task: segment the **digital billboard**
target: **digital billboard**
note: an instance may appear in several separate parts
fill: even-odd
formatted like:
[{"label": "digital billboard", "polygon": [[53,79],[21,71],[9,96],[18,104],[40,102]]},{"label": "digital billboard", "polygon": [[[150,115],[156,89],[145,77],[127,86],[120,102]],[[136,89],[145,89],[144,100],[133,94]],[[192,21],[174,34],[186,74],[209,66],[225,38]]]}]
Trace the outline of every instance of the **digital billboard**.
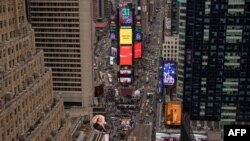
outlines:
[{"label": "digital billboard", "polygon": [[120,74],[131,74],[131,70],[120,70]]},{"label": "digital billboard", "polygon": [[111,47],[111,56],[116,57],[117,57],[117,48],[115,47]]},{"label": "digital billboard", "polygon": [[[156,141],[180,141],[180,134],[175,132],[171,133],[169,132],[165,133],[161,133],[157,132],[156,135]],[[208,141],[208,139],[207,135],[203,134],[193,134],[194,136],[194,141]]]},{"label": "digital billboard", "polygon": [[168,125],[179,125],[177,126],[181,125],[182,107],[181,103],[177,102],[169,102],[165,104],[165,124]]},{"label": "digital billboard", "polygon": [[140,42],[138,42],[134,44],[134,58],[141,58],[142,56],[142,43]]},{"label": "digital billboard", "polygon": [[121,83],[131,83],[132,79],[129,77],[121,77],[119,78]]},{"label": "digital billboard", "polygon": [[120,31],[120,45],[128,44],[132,44],[132,29],[125,29],[121,28]]},{"label": "digital billboard", "polygon": [[116,33],[112,32],[110,34],[110,38],[112,41],[117,40],[117,38]]},{"label": "digital billboard", "polygon": [[141,41],[142,39],[142,33],[141,32],[137,32],[136,34],[135,32],[135,40],[137,41]]},{"label": "digital billboard", "polygon": [[132,65],[132,46],[120,46],[120,65]]},{"label": "digital billboard", "polygon": [[110,56],[110,65],[113,65],[114,63],[114,58],[116,57]]},{"label": "digital billboard", "polygon": [[163,81],[165,85],[173,85],[175,82],[175,71],[176,69],[175,62],[171,61],[164,61],[163,64]]},{"label": "digital billboard", "polygon": [[165,36],[171,36],[171,18],[165,18],[165,27],[164,32]]},{"label": "digital billboard", "polygon": [[119,10],[119,22],[120,26],[125,26],[123,25],[127,26],[132,25],[133,21],[133,15],[130,5],[126,4],[122,4],[124,5],[120,5]]}]

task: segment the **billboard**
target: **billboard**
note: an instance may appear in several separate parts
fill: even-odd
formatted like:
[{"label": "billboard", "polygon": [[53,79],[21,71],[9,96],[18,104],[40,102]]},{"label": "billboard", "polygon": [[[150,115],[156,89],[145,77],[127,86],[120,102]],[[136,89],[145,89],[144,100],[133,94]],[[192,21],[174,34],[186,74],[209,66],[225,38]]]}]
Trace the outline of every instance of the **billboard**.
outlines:
[{"label": "billboard", "polygon": [[117,57],[117,48],[115,47],[111,47],[111,56],[116,57]]},{"label": "billboard", "polygon": [[164,61],[163,64],[163,81],[165,85],[173,85],[175,82],[175,71],[176,69],[175,62],[171,61]]},{"label": "billboard", "polygon": [[171,36],[171,18],[165,18],[165,31],[164,32],[165,36]]},{"label": "billboard", "polygon": [[119,11],[119,22],[120,26],[128,26],[132,25],[133,21],[133,14],[131,8],[132,7],[128,4],[122,4],[121,6],[120,4]]},{"label": "billboard", "polygon": [[140,42],[138,42],[134,44],[134,58],[141,58],[142,56],[142,43]]},{"label": "billboard", "polygon": [[136,34],[135,32],[135,40],[137,41],[141,41],[142,39],[142,33],[141,32],[137,32]]},{"label": "billboard", "polygon": [[129,77],[121,77],[119,78],[121,83],[131,83],[132,79]]},{"label": "billboard", "polygon": [[[173,132],[173,133],[168,132],[166,133],[161,133],[157,132],[156,135],[156,141],[180,141],[180,134],[178,133]],[[194,136],[195,141],[208,141],[208,139],[207,135],[203,134],[193,134]]]},{"label": "billboard", "polygon": [[110,57],[110,65],[113,65],[114,63],[114,61],[115,57],[111,56]]},{"label": "billboard", "polygon": [[117,40],[117,36],[116,33],[112,32],[110,34],[110,38],[112,41]]},{"label": "billboard", "polygon": [[130,70],[120,70],[120,74],[131,74],[133,72]]},{"label": "billboard", "polygon": [[132,46],[120,46],[120,65],[132,65]]},{"label": "billboard", "polygon": [[120,32],[120,45],[128,44],[132,44],[132,29],[122,29],[121,27]]},{"label": "billboard", "polygon": [[165,124],[168,125],[179,125],[177,126],[181,125],[182,108],[182,107],[181,103],[177,102],[169,102],[165,104]]}]

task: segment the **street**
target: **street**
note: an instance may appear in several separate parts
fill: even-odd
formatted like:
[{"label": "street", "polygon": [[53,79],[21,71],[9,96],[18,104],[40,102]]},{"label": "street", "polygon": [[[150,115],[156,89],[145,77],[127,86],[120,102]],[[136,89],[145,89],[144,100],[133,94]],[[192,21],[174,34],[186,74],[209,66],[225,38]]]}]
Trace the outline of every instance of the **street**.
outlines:
[{"label": "street", "polygon": [[114,141],[130,139],[137,139],[137,141],[151,141],[155,136],[155,129],[158,129],[159,123],[161,122],[161,118],[157,115],[162,111],[158,109],[160,105],[156,99],[158,99],[158,86],[159,64],[159,60],[162,38],[163,11],[163,7],[161,7],[155,18],[155,19],[150,28],[151,35],[145,36],[143,50],[143,55],[142,59],[138,59],[134,61],[134,71],[136,76],[134,81],[130,87],[136,90],[140,90],[141,95],[133,98],[121,95],[119,91],[120,87],[122,87],[118,81],[116,70],[114,70],[116,61],[113,66],[109,64],[109,59],[111,46],[111,42],[108,38],[104,37],[102,39],[98,44],[94,51],[95,57],[94,56],[96,69],[96,75],[102,74],[101,80],[104,84],[104,96],[102,102],[104,105],[106,112],[107,127],[109,127],[110,141]]}]

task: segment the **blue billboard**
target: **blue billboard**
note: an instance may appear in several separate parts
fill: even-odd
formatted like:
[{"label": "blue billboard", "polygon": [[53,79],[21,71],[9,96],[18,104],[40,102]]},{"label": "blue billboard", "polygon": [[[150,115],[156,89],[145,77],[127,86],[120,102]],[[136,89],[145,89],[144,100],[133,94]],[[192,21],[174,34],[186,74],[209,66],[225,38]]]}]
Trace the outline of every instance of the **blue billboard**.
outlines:
[{"label": "blue billboard", "polygon": [[171,61],[164,61],[163,64],[163,81],[164,85],[168,85],[172,86],[175,82],[175,71],[176,69],[175,62]]}]

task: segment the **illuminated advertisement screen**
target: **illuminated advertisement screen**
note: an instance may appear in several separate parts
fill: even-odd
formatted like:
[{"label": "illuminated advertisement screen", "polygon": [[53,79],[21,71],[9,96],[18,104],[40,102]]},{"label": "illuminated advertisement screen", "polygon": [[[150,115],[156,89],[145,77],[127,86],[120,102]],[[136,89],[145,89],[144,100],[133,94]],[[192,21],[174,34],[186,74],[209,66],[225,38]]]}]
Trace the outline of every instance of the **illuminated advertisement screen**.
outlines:
[{"label": "illuminated advertisement screen", "polygon": [[135,40],[137,41],[141,41],[142,39],[142,33],[141,32],[137,32],[135,35]]},{"label": "illuminated advertisement screen", "polygon": [[182,117],[181,112],[182,108],[181,103],[173,102],[169,102],[165,104],[165,124],[168,125],[181,125],[181,115]]},{"label": "illuminated advertisement screen", "polygon": [[113,42],[113,40],[117,40],[117,38],[116,33],[111,32],[110,34],[110,38]]},{"label": "illuminated advertisement screen", "polygon": [[121,45],[126,44],[132,44],[132,29],[120,29],[120,43]]},{"label": "illuminated advertisement screen", "polygon": [[142,56],[142,43],[140,42],[136,43],[134,45],[134,58],[141,58]]},{"label": "illuminated advertisement screen", "polygon": [[122,5],[119,9],[119,22],[120,26],[128,25],[132,25],[133,20],[132,15],[132,11],[129,5]]},{"label": "illuminated advertisement screen", "polygon": [[110,56],[110,65],[113,65],[114,63],[114,58],[116,57]]},{"label": "illuminated advertisement screen", "polygon": [[132,65],[132,46],[120,46],[120,65]]},{"label": "illuminated advertisement screen", "polygon": [[[180,134],[178,133],[168,133],[170,132],[165,133],[161,133],[157,132],[156,135],[156,141],[180,141]],[[208,141],[208,139],[207,135],[199,134],[194,134],[194,137],[195,141]]]},{"label": "illuminated advertisement screen", "polygon": [[123,83],[131,83],[132,79],[127,77],[120,77],[120,82]]},{"label": "illuminated advertisement screen", "polygon": [[131,70],[120,70],[120,74],[131,74],[132,73]]},{"label": "illuminated advertisement screen", "polygon": [[117,57],[117,48],[113,47],[111,47],[111,56],[116,57]]},{"label": "illuminated advertisement screen", "polygon": [[170,61],[164,61],[163,66],[163,81],[165,85],[173,85],[175,81],[175,73],[176,67],[174,62]]}]

